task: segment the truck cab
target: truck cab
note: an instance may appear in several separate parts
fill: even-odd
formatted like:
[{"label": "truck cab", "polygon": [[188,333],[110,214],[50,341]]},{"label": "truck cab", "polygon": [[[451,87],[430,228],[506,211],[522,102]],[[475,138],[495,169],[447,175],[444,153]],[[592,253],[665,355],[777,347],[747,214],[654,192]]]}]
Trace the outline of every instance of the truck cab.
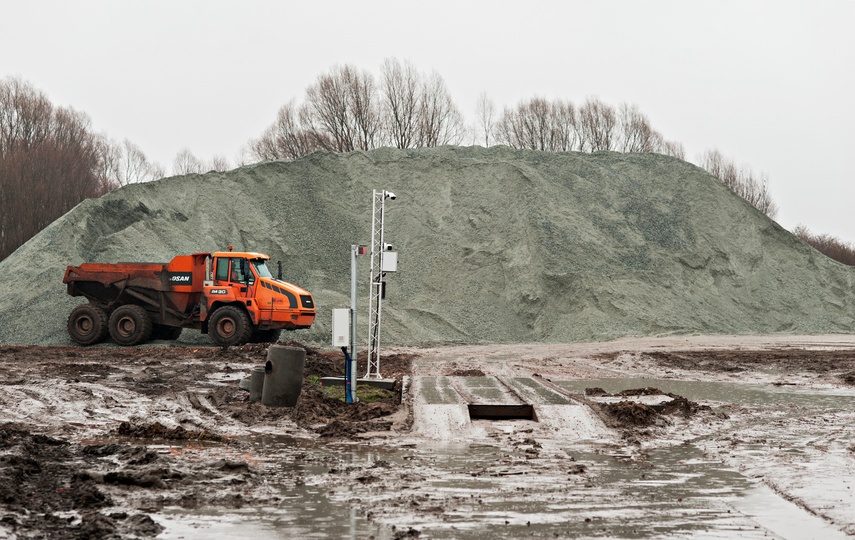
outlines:
[{"label": "truck cab", "polygon": [[[241,321],[235,319],[234,309],[243,311],[250,320],[253,335],[247,341],[270,341],[270,335],[278,336],[278,331],[308,328],[313,324],[316,313],[315,305],[311,293],[293,284],[274,278],[267,265],[270,256],[254,252],[230,252],[216,252],[211,255],[211,263],[203,289],[202,316],[203,323],[202,330],[207,331],[215,342],[231,341],[235,333],[241,333]],[[227,321],[217,317],[217,312],[230,305],[233,309],[227,311]],[[245,341],[242,337],[236,341]]]}]

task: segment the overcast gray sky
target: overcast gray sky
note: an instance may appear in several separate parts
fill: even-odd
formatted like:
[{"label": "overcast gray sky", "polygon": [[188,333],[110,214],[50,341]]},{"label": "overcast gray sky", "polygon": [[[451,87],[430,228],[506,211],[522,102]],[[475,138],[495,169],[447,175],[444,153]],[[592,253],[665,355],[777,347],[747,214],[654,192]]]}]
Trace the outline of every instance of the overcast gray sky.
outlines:
[{"label": "overcast gray sky", "polygon": [[781,208],[778,221],[790,230],[798,223],[855,243],[855,172],[855,0],[575,1],[502,1],[433,0],[429,2],[383,1],[132,1],[0,0],[0,77],[20,77],[48,95],[52,102],[88,113],[94,128],[118,140],[128,138],[169,171],[174,156],[185,147],[205,161],[219,153],[234,163],[243,146],[272,123],[280,106],[292,99],[302,101],[306,87],[336,64],[350,64],[377,74],[385,57],[411,61],[421,72],[439,72],[466,120],[474,121],[477,96],[484,91],[500,109],[532,96],[569,99],[578,105],[592,95],[610,104],[635,103],[667,139],[684,143],[689,162],[715,146],[729,159],[768,175],[773,196]]}]

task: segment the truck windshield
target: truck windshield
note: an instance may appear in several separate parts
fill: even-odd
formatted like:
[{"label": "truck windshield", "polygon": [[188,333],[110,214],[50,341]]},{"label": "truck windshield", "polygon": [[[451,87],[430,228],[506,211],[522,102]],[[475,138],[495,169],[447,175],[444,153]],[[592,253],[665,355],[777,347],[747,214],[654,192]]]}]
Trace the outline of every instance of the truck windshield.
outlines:
[{"label": "truck windshield", "polygon": [[266,265],[264,260],[258,259],[260,260],[254,260],[250,261],[254,268],[255,268],[256,272],[259,277],[269,278],[273,277]]}]

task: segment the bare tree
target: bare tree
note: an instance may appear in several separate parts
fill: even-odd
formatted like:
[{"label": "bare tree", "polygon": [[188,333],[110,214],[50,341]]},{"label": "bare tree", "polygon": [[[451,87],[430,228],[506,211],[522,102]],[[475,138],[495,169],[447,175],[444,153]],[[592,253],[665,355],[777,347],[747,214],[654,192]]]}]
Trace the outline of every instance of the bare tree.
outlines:
[{"label": "bare tree", "polygon": [[321,75],[315,84],[309,87],[306,92],[307,104],[311,112],[309,118],[314,126],[316,122],[318,126],[317,130],[322,130],[329,134],[331,146],[324,146],[325,149],[334,151],[343,152],[354,150],[354,139],[350,109],[348,105],[348,94],[345,85],[345,77],[349,78],[350,68],[346,67],[327,75]]},{"label": "bare tree", "polygon": [[121,144],[105,138],[102,143],[101,156],[102,173],[108,182],[116,186],[123,186],[133,183],[139,183],[154,180],[165,176],[165,169],[158,164],[150,162],[140,148],[126,138]]},{"label": "bare tree", "polygon": [[582,137],[582,150],[592,152],[613,150],[615,146],[615,135],[617,120],[614,109],[597,98],[589,98],[579,110],[579,124]]},{"label": "bare tree", "polygon": [[620,107],[618,115],[618,124],[620,140],[616,148],[622,152],[656,152],[662,144],[662,136],[654,130],[647,116],[640,111],[637,106],[624,103]]},{"label": "bare tree", "polygon": [[572,103],[559,100],[550,102],[543,98],[536,97],[529,100],[520,102],[515,109],[505,109],[496,126],[495,135],[497,140],[512,147],[546,151],[568,151],[578,149],[578,138],[575,109]]},{"label": "bare tree", "polygon": [[465,126],[463,118],[450,96],[443,80],[435,71],[422,84],[419,117],[418,145],[422,147],[434,147],[449,144],[458,144],[462,139],[465,133]]},{"label": "bare tree", "polygon": [[176,156],[173,161],[173,175],[200,174],[206,172],[205,164],[200,160],[187,148],[183,148]]},{"label": "bare tree", "polygon": [[325,147],[326,146],[317,143],[324,137],[304,127],[304,119],[308,114],[304,106],[300,113],[292,101],[281,107],[277,115],[276,121],[266,129],[259,139],[250,140],[249,146],[251,154],[258,160],[293,160]]},{"label": "bare tree", "polygon": [[658,146],[658,152],[673,157],[683,160],[685,160],[685,150],[682,143],[676,142],[674,141],[662,140]]},{"label": "bare tree", "polygon": [[699,160],[699,165],[738,195],[769,217],[774,219],[778,211],[778,206],[772,199],[767,176],[763,174],[756,177],[750,167],[745,166],[739,167],[733,162],[725,158],[716,148],[705,152]]},{"label": "bare tree", "polygon": [[381,87],[383,98],[383,115],[385,122],[387,134],[391,144],[398,148],[409,148],[413,146],[418,138],[420,90],[420,77],[413,65],[408,62],[403,64],[395,59],[386,59],[381,68]]},{"label": "bare tree", "polygon": [[228,158],[221,154],[215,154],[211,161],[209,169],[218,172],[223,172],[227,171],[231,169]]},{"label": "bare tree", "polygon": [[377,94],[373,77],[367,72],[360,72],[350,66],[332,68],[330,73],[319,77],[315,84],[309,87],[306,92],[307,114],[305,118],[307,127],[312,134],[316,135],[314,143],[327,150],[345,152],[358,149],[367,150],[375,147],[381,126]]},{"label": "bare tree", "polygon": [[570,101],[555,100],[552,105],[553,128],[555,132],[555,151],[576,151],[581,150],[580,145],[580,139],[577,122],[577,115],[575,107]]},{"label": "bare tree", "polygon": [[496,111],[494,103],[488,97],[486,92],[482,92],[479,96],[476,106],[477,123],[476,128],[477,135],[483,138],[484,147],[490,147],[492,135],[495,127],[495,117]]}]

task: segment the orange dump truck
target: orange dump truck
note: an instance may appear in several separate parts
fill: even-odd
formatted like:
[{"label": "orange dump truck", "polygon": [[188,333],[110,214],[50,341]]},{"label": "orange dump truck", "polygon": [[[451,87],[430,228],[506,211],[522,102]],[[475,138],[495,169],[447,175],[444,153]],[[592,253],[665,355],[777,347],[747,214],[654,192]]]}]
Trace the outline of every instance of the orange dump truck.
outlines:
[{"label": "orange dump truck", "polygon": [[215,343],[224,347],[252,342],[269,342],[278,340],[280,331],[308,328],[314,323],[316,311],[312,295],[300,287],[274,278],[266,266],[269,256],[260,253],[227,251],[176,256],[170,263],[121,263],[111,264],[89,263],[67,267],[63,281],[67,286],[68,295],[86,297],[90,303],[77,306],[69,315],[67,327],[71,339],[82,345],[90,345],[103,341],[109,334],[117,344],[129,346],[140,344],[150,339],[177,339],[184,328],[192,328],[208,334]]}]

